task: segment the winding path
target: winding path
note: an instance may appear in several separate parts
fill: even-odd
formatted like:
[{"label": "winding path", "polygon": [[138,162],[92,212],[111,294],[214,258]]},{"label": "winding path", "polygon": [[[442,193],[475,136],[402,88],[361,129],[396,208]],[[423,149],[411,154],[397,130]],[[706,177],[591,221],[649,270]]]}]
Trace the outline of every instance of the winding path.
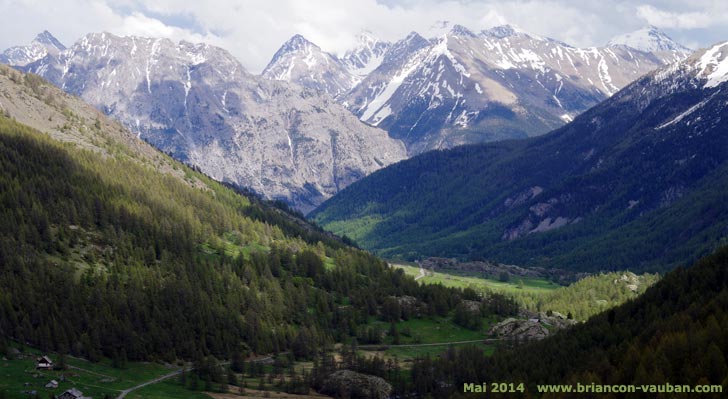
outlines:
[{"label": "winding path", "polygon": [[[158,383],[167,379],[172,378],[180,374],[182,371],[181,369],[174,372],[143,383],[133,387],[127,389],[122,391],[116,399],[122,399],[128,394],[134,391],[147,386]],[[187,369],[188,371],[191,369]]]},{"label": "winding path", "polygon": [[[125,398],[125,396],[133,391],[140,389],[147,386],[155,384],[174,377],[180,375],[184,369],[184,371],[191,371],[195,369],[191,367],[189,368],[177,370],[173,372],[156,378],[127,389],[123,390],[116,399],[121,399]],[[271,357],[269,355],[268,357],[252,360],[252,362],[257,362],[265,360]],[[231,362],[226,362],[218,363],[218,366],[222,366],[227,365]]]},{"label": "winding path", "polygon": [[419,268],[419,272],[420,274],[413,279],[416,281],[424,277],[425,277],[425,271],[423,267],[421,265]]}]

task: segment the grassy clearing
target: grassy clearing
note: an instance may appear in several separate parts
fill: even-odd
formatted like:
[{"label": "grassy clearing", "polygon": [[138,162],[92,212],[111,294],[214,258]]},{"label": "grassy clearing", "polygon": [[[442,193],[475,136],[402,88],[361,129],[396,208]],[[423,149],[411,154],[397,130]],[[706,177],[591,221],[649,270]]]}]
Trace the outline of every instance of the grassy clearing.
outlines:
[{"label": "grassy clearing", "polygon": [[[537,294],[550,292],[560,287],[559,285],[545,279],[531,278],[522,278],[512,277],[510,281],[506,282],[465,274],[455,274],[426,271],[426,276],[417,280],[426,284],[442,284],[448,287],[465,288],[469,287],[478,290],[487,290],[502,293],[512,294],[523,293],[530,293]],[[416,277],[420,275],[420,271],[419,267],[402,264],[394,264],[395,267],[403,269],[406,274]]]},{"label": "grassy clearing", "polygon": [[417,319],[412,319],[396,323],[396,327],[400,334],[400,344],[421,344],[451,342],[464,341],[483,339],[487,337],[486,328],[476,331],[470,330],[457,325],[448,319],[436,317],[437,318]]},{"label": "grassy clearing", "polygon": [[[496,322],[495,317],[483,319],[483,327],[477,331],[467,329],[456,324],[447,318],[433,317],[434,318],[412,319],[395,323],[400,336],[399,345],[394,344],[392,338],[388,336],[384,344],[371,346],[361,345],[360,352],[369,356],[380,356],[386,359],[397,359],[403,367],[407,368],[414,358],[428,355],[434,357],[446,351],[450,346],[467,344],[482,346],[487,355],[493,352],[494,348],[492,344],[477,341],[484,340],[491,337],[486,333],[491,325]],[[374,321],[369,324],[386,331],[390,328],[389,324],[379,321]],[[430,344],[443,344],[439,345],[426,346]]]}]

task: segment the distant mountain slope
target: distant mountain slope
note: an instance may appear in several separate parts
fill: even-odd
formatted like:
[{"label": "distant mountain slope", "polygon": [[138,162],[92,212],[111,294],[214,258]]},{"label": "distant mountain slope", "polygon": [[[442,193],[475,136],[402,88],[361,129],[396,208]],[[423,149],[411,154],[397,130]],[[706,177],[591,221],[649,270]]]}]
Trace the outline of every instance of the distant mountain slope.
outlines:
[{"label": "distant mountain slope", "polygon": [[[289,81],[329,93],[367,123],[387,130],[391,136],[405,141],[411,156],[427,150],[449,148],[463,144],[533,136],[545,133],[564,124],[583,111],[603,100],[640,76],[665,64],[683,59],[690,51],[653,28],[614,39],[613,44],[599,48],[576,48],[555,40],[538,36],[507,25],[475,33],[462,26],[443,22],[438,25],[433,37],[427,39],[414,32],[398,43],[380,45],[381,58],[377,67],[358,79],[351,72],[346,79],[346,61],[321,51],[317,46],[293,46],[286,42],[263,74],[269,78]],[[295,41],[306,40],[297,35]]]},{"label": "distant mountain slope", "polygon": [[313,90],[282,82],[276,82],[249,74],[234,57],[224,50],[208,45],[149,38],[115,36],[107,33],[87,35],[65,51],[47,56],[23,68],[38,74],[120,120],[124,125],[155,146],[181,160],[199,166],[203,172],[219,180],[250,188],[268,198],[283,200],[306,212],[352,182],[384,166],[403,159],[406,154],[402,143],[387,136],[386,132],[365,125],[328,97]]},{"label": "distant mountain slope", "polygon": [[672,65],[645,76],[560,129],[538,138],[428,153],[397,164],[356,183],[322,205],[312,216],[332,231],[352,237],[362,245],[384,255],[412,257],[428,255],[480,258],[526,265],[556,266],[582,270],[662,270],[709,253],[728,238],[728,150],[727,121],[728,42],[696,53],[683,62]]}]

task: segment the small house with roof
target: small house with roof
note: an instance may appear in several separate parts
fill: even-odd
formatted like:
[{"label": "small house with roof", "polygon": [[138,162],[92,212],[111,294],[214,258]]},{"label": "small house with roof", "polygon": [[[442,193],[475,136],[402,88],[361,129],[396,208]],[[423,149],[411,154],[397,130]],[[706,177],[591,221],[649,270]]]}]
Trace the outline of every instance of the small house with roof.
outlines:
[{"label": "small house with roof", "polygon": [[47,356],[44,355],[44,356],[37,358],[37,362],[36,369],[52,370],[54,367],[53,361]]}]

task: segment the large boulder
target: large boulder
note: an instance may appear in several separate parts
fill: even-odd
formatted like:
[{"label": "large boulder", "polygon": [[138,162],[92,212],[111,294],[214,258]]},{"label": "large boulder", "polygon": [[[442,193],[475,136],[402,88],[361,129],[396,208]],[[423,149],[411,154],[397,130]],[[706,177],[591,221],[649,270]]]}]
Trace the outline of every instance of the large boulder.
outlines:
[{"label": "large boulder", "polygon": [[321,392],[339,398],[345,397],[354,399],[358,398],[367,399],[373,398],[380,399],[388,398],[392,391],[392,386],[383,379],[375,376],[360,373],[349,370],[339,370],[330,375],[325,382]]},{"label": "large boulder", "polygon": [[534,319],[526,320],[509,318],[492,327],[490,333],[495,336],[504,338],[524,340],[542,339],[549,335],[549,330],[544,327],[539,321]]}]

